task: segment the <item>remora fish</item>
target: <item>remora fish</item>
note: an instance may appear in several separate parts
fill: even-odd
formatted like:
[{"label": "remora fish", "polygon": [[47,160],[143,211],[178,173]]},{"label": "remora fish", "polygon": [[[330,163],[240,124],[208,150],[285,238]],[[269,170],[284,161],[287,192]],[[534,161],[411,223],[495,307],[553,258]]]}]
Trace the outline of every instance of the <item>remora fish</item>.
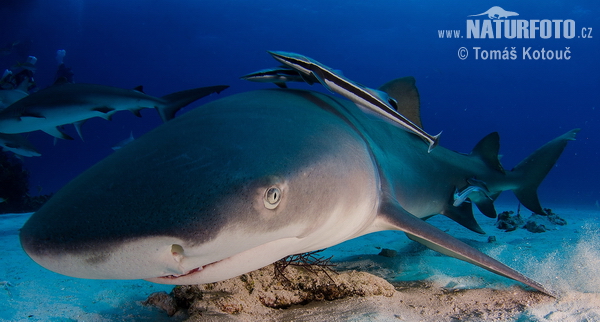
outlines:
[{"label": "remora fish", "polygon": [[0,145],[3,149],[14,153],[21,156],[29,157],[38,156],[42,156],[37,150],[27,139],[22,136],[18,134],[8,134],[0,133]]},{"label": "remora fish", "polygon": [[144,94],[140,87],[133,90],[122,89],[103,85],[60,83],[32,94],[16,102],[0,112],[0,133],[13,134],[41,130],[58,138],[67,139],[73,139],[61,131],[58,126],[73,123],[81,137],[81,125],[88,119],[95,117],[110,119],[113,114],[119,111],[128,110],[139,116],[142,108],[156,108],[164,122],[172,119],[178,110],[195,101],[212,93],[218,93],[229,86],[214,86],[181,91],[158,98]]},{"label": "remora fish", "polygon": [[[488,139],[468,156],[440,147],[428,153],[420,138],[365,113],[349,101],[316,92],[284,89],[273,89],[241,93],[208,103],[154,129],[92,167],[65,186],[28,220],[20,232],[21,245],[31,258],[48,269],[68,276],[96,279],[142,279],[165,284],[194,284],[220,281],[260,268],[288,255],[322,249],[365,234],[385,230],[402,230],[411,238],[433,249],[521,282],[543,292],[551,293],[538,283],[421,220],[441,213],[472,229],[479,228],[467,203],[457,207],[452,206],[455,189],[464,190],[472,177],[485,184],[490,193],[496,196],[505,190],[512,190],[524,205],[535,212],[542,211],[535,189],[551,169],[569,140],[573,140],[578,130],[572,130],[543,146],[509,172],[499,168],[497,142]],[[404,93],[388,93],[394,98]]]},{"label": "remora fish", "polygon": [[[461,191],[455,190],[453,205],[456,207],[460,206],[463,202],[467,202],[467,199],[481,205],[484,202],[489,202],[492,206],[493,210],[493,204],[494,198],[490,197],[490,193],[487,188],[486,183],[473,178],[466,180],[470,185],[465,188]],[[497,215],[495,211],[491,214],[483,210],[481,212],[494,219]]]},{"label": "remora fish", "polygon": [[280,67],[278,68],[274,68],[264,69],[251,73],[245,75],[241,77],[241,79],[255,82],[272,83],[276,85],[281,88],[287,88],[286,82],[305,82],[311,85],[319,81],[310,76],[304,75],[297,71],[297,70],[285,67]]},{"label": "remora fish", "polygon": [[403,115],[397,112],[395,106],[395,100],[390,99],[389,95],[382,91],[372,89],[356,83],[350,80],[338,73],[334,70],[310,58],[294,53],[278,51],[268,52],[278,61],[288,66],[297,70],[302,74],[314,77],[324,86],[330,91],[341,95],[368,111],[373,112],[399,125],[406,130],[415,134],[429,143],[429,152],[438,145],[440,133],[435,136],[430,135]]},{"label": "remora fish", "polygon": [[461,191],[456,190],[454,195],[454,199],[453,206],[457,207],[461,205],[462,203],[467,201],[467,200],[471,194],[484,193],[480,187],[474,186],[468,186],[468,187],[464,189]]}]

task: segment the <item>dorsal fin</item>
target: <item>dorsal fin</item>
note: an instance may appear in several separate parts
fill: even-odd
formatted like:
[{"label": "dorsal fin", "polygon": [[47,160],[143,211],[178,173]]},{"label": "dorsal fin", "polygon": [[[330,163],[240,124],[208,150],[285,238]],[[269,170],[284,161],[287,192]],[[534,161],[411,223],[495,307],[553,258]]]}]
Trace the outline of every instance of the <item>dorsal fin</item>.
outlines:
[{"label": "dorsal fin", "polygon": [[139,92],[144,93],[143,86],[141,85],[137,86],[134,88],[134,90]]},{"label": "dorsal fin", "polygon": [[[40,129],[44,132],[55,137],[55,139],[57,138],[69,140],[73,140],[73,138],[67,134],[62,131],[62,128],[57,126],[58,127],[51,127],[44,129]],[[56,141],[54,143],[56,146]]]},{"label": "dorsal fin", "polygon": [[419,127],[423,129],[420,114],[420,97],[417,89],[415,85],[415,78],[411,76],[404,77],[393,80],[379,87],[379,90],[385,92],[392,98],[396,100],[398,108],[397,111]]},{"label": "dorsal fin", "polygon": [[499,134],[496,132],[492,132],[480,140],[476,145],[472,151],[470,155],[480,158],[487,166],[502,173],[505,173],[505,171],[501,164],[499,160],[499,151],[500,145],[499,140]]}]

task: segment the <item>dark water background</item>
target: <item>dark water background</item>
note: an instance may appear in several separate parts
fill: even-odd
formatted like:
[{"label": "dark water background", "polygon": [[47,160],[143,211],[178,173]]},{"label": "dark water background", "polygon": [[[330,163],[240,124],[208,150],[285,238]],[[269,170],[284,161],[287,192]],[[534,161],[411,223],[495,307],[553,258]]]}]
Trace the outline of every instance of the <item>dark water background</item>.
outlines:
[{"label": "dark water background", "polygon": [[[200,1],[158,0],[150,1],[80,0],[26,1],[4,0],[1,5],[0,45],[19,41],[20,45],[7,55],[0,57],[0,68],[6,68],[32,54],[38,58],[36,80],[41,89],[51,84],[56,70],[55,53],[59,48],[68,51],[64,62],[75,71],[75,82],[101,84],[127,88],[143,85],[147,95],[160,96],[183,89],[222,84],[231,85],[221,96],[271,86],[239,80],[239,76],[259,69],[278,66],[265,50],[280,50],[301,53],[342,71],[347,77],[374,88],[399,76],[415,75],[421,96],[423,122],[427,131],[433,134],[443,130],[441,146],[467,153],[481,137],[493,131],[500,132],[504,166],[509,169],[541,145],[572,128],[582,128],[577,141],[571,142],[539,191],[543,205],[561,204],[596,209],[600,196],[600,134],[600,64],[598,60],[600,33],[600,3],[593,1],[530,1],[526,3],[511,1],[348,1],[312,1],[238,0]],[[25,164],[31,173],[32,195],[54,192],[84,170],[114,151],[110,147],[129,136],[131,130],[136,138],[162,123],[155,112],[147,109],[140,120],[126,111],[116,114],[111,122],[98,118],[88,121],[83,128],[85,140],[61,141],[53,146],[53,138],[38,130],[28,136],[43,156],[25,159]],[[483,12],[493,6],[520,13],[518,19],[574,19],[577,37],[571,39],[440,39],[437,30],[466,30],[466,19],[488,19],[466,16]],[[570,60],[522,60],[522,47],[535,49],[570,50]],[[517,60],[486,60],[474,58],[473,47],[492,50],[516,47]],[[471,53],[466,60],[458,59],[459,47],[466,47]],[[218,97],[212,96],[187,107],[180,114]],[[581,38],[583,28],[592,28],[591,38]],[[324,91],[322,86],[290,85]],[[74,129],[67,125],[67,132],[76,137]]]}]

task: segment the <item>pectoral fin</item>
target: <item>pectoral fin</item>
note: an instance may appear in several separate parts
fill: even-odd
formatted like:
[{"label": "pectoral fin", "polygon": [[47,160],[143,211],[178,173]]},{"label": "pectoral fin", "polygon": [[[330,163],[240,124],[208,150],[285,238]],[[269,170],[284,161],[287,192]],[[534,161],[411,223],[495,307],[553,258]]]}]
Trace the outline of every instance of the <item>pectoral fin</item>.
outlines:
[{"label": "pectoral fin", "polygon": [[107,106],[99,106],[91,109],[93,110],[91,111],[96,111],[105,114],[107,114],[111,112],[115,111],[115,108],[114,108]]},{"label": "pectoral fin", "polygon": [[407,212],[394,200],[389,199],[383,202],[380,209],[380,217],[387,229],[394,229],[403,231],[407,234],[409,238],[443,254],[468,262],[500,275],[513,279],[551,296],[555,296],[552,292],[548,291],[545,287],[511,268],[492,258],[459,240],[447,234],[433,226]]},{"label": "pectoral fin", "polygon": [[76,130],[82,141],[84,141],[84,139],[82,133],[82,127],[83,125],[87,120],[88,119],[84,119],[84,120],[73,123],[74,126]]},{"label": "pectoral fin", "polygon": [[137,117],[142,117],[141,112],[141,110],[144,108],[134,108],[129,110]]},{"label": "pectoral fin", "polygon": [[73,138],[60,130],[59,127],[53,127],[45,129],[40,129],[44,132],[57,138],[68,140],[73,140]]}]

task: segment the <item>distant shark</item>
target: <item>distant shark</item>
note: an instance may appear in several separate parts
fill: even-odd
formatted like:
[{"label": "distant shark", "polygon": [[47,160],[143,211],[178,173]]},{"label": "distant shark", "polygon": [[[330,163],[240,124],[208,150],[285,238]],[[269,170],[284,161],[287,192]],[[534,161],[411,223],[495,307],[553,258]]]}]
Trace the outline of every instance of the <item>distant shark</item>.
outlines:
[{"label": "distant shark", "polygon": [[112,149],[116,151],[117,150],[121,149],[124,146],[134,141],[134,137],[132,131],[131,131],[129,137],[121,141],[112,147]]},{"label": "distant shark", "polygon": [[85,84],[59,83],[23,98],[8,107],[0,112],[0,133],[13,134],[41,130],[55,137],[63,139],[72,139],[70,136],[61,131],[60,126],[73,123],[81,137],[81,126],[87,120],[94,117],[111,118],[113,114],[119,111],[128,110],[140,117],[140,110],[146,108],[155,108],[164,122],[172,119],[178,110],[195,101],[212,93],[219,93],[229,86],[215,86],[199,88],[178,92],[158,98],[144,94],[141,87],[131,90],[101,85]]},{"label": "distant shark", "polygon": [[29,142],[26,138],[19,134],[8,134],[0,133],[0,145],[4,150],[12,152],[18,155],[28,157],[41,156],[40,152]]},{"label": "distant shark", "polygon": [[[89,169],[65,186],[28,220],[20,232],[21,245],[31,258],[48,269],[69,276],[94,279],[142,279],[165,284],[198,284],[224,280],[262,267],[289,255],[325,248],[362,235],[383,230],[402,230],[411,238],[433,249],[521,282],[547,294],[553,293],[540,284],[434,227],[422,220],[441,213],[477,232],[483,232],[474,218],[469,200],[487,210],[502,191],[512,190],[524,206],[535,212],[543,212],[535,190],[559,157],[568,142],[574,139],[578,129],[571,130],[541,147],[510,171],[503,169],[498,158],[499,141],[497,133],[484,138],[469,155],[439,147],[430,152],[419,137],[367,113],[345,99],[310,91],[283,89],[272,89],[240,93],[211,102],[162,125],[132,142]],[[468,186],[484,186],[487,197],[468,199],[479,194]],[[408,92],[388,90],[387,94],[398,100]],[[405,80],[399,87],[392,81],[379,89],[405,88]],[[454,207],[456,191],[463,192],[459,205]],[[414,110],[416,106],[398,106],[400,111]]]}]

